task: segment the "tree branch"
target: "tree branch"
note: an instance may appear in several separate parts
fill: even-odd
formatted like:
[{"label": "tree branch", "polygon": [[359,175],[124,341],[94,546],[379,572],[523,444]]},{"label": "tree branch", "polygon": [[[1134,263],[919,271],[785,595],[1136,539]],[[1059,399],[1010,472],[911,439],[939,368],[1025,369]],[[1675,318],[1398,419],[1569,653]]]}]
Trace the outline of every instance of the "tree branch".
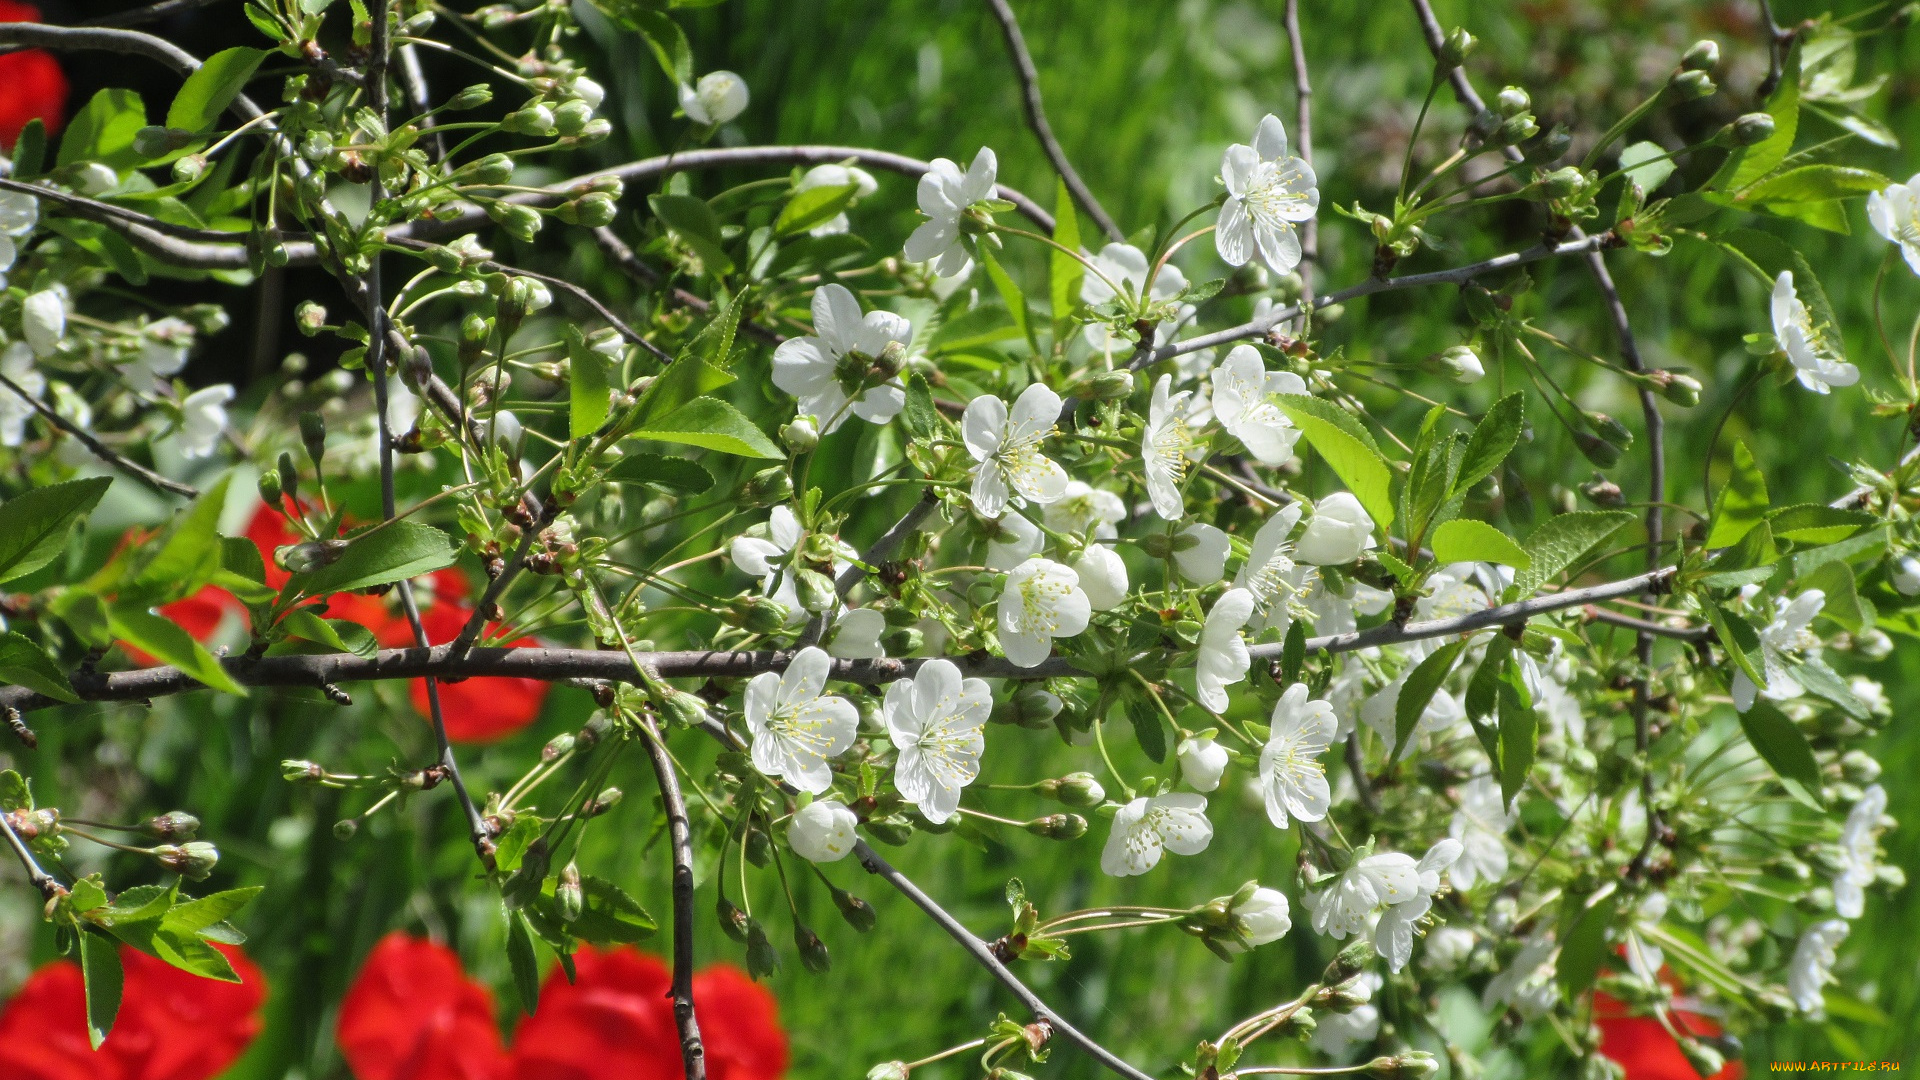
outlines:
[{"label": "tree branch", "polygon": [[14,828],[9,813],[0,810],[0,827],[10,848],[21,863],[26,872],[31,885],[50,901],[66,891],[58,882],[42,868]]},{"label": "tree branch", "polygon": [[[1302,41],[1298,13],[1298,0],[1286,0],[1284,19],[1290,47],[1296,94],[1295,141],[1299,157],[1312,167],[1311,103],[1313,94]],[[1318,259],[1317,216],[1310,217],[1301,226],[1301,260],[1297,269],[1302,281],[1301,304],[1307,304],[1313,301],[1313,278]]]},{"label": "tree branch", "polygon": [[[898,522],[872,544],[860,557],[860,562],[871,566],[887,559],[939,504],[939,498],[930,487]],[[836,594],[843,600],[867,573],[860,565],[851,565],[834,579]],[[813,617],[800,638],[800,645],[816,644],[824,632],[826,616],[822,614]]]},{"label": "tree branch", "polygon": [[[594,240],[617,269],[648,287],[659,288],[665,279],[663,274],[645,262],[611,227],[602,226],[592,229]],[[711,309],[710,301],[675,286],[668,294],[672,303],[706,315]],[[786,340],[785,336],[770,328],[744,318],[739,325],[740,331],[766,344],[777,345]]]},{"label": "tree branch", "polygon": [[1126,236],[1104,209],[1073,167],[1052,131],[1046,117],[1036,69],[1015,15],[1007,0],[987,0],[989,8],[1000,25],[1022,92],[1022,99],[1028,122],[1046,154],[1077,203],[1091,216],[1112,241],[1121,242]]},{"label": "tree branch", "polygon": [[120,28],[150,24],[210,6],[221,0],[164,0],[158,3],[84,21],[79,25],[87,27]]},{"label": "tree branch", "polygon": [[188,498],[196,498],[201,494],[197,488],[168,478],[128,459],[108,447],[90,432],[71,422],[45,403],[29,394],[9,378],[0,374],[0,385],[29,404],[50,424],[80,441],[93,455],[105,463],[124,472],[163,494],[172,494]]},{"label": "tree branch", "polygon": [[680,1038],[685,1080],[706,1080],[704,1049],[694,1006],[692,983],[694,960],[694,897],[695,885],[689,821],[685,800],[678,784],[674,763],[653,720],[643,716],[641,720],[645,741],[655,773],[668,822],[672,862],[673,935],[672,994],[675,1022]]}]

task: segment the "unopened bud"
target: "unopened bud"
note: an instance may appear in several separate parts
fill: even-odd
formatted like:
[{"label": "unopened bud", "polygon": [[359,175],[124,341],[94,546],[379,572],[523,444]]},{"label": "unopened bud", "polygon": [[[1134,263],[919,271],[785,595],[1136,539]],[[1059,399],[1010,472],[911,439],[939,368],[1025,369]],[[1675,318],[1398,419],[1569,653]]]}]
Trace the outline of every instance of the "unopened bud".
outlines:
[{"label": "unopened bud", "polygon": [[325,454],[326,426],[324,418],[317,412],[310,411],[299,414],[298,423],[304,448],[318,471]]},{"label": "unopened bud", "polygon": [[662,713],[671,724],[677,727],[688,728],[702,725],[708,718],[704,702],[695,695],[677,689],[667,688],[658,696],[658,703]]},{"label": "unopened bud", "polygon": [[897,819],[873,819],[866,823],[865,828],[872,837],[891,846],[900,846],[905,844],[912,838],[913,826]]},{"label": "unopened bud", "polygon": [[908,1080],[909,1072],[907,1065],[902,1061],[897,1060],[881,1063],[870,1068],[866,1074],[866,1080]]},{"label": "unopened bud", "polygon": [[1703,39],[1691,46],[1682,57],[1680,65],[1684,70],[1699,71],[1709,71],[1719,64],[1720,52],[1717,42],[1711,39]]},{"label": "unopened bud", "polygon": [[1713,79],[1704,71],[1694,70],[1681,70],[1670,79],[1669,86],[1684,100],[1696,100],[1708,97],[1718,91]]},{"label": "unopened bud", "polygon": [[201,823],[197,817],[184,811],[173,811],[152,817],[141,824],[140,833],[157,839],[181,841],[191,840],[196,835]]},{"label": "unopened bud", "polygon": [[804,967],[813,974],[824,974],[831,968],[831,958],[827,947],[817,934],[804,925],[796,924],[794,931],[794,942]]},{"label": "unopened bud", "polygon": [[1078,808],[1090,808],[1105,802],[1106,794],[1100,782],[1089,772],[1081,771],[1072,773],[1060,778],[1053,796],[1065,805]]},{"label": "unopened bud", "polygon": [[924,632],[915,627],[897,627],[887,631],[882,635],[881,645],[888,656],[908,656],[918,651],[923,647],[925,640]]},{"label": "unopened bud", "polygon": [[784,468],[776,466],[758,472],[744,483],[741,493],[742,499],[748,506],[757,507],[769,506],[791,498],[794,490],[791,478]]},{"label": "unopened bud", "polygon": [[200,881],[209,877],[219,860],[219,852],[212,843],[195,841],[178,845],[166,844],[149,849],[149,854],[165,868],[180,874],[189,880]]},{"label": "unopened bud", "polygon": [[1573,433],[1574,440],[1581,453],[1599,469],[1609,469],[1618,464],[1622,456],[1621,448],[1589,432],[1581,431]]},{"label": "unopened bud", "polygon": [[1439,1069],[1437,1058],[1428,1051],[1408,1051],[1389,1057],[1377,1057],[1368,1064],[1362,1075],[1379,1080],[1415,1080],[1434,1075]]},{"label": "unopened bud", "polygon": [[1567,199],[1578,195],[1587,184],[1587,177],[1584,171],[1575,166],[1566,166],[1550,172],[1540,179],[1541,190],[1551,199]]},{"label": "unopened bud", "polygon": [[275,550],[274,560],[279,567],[291,573],[305,573],[331,564],[338,559],[347,546],[347,541],[334,539],[307,541],[279,547]]},{"label": "unopened bud", "polygon": [[337,820],[332,827],[332,832],[336,840],[343,843],[352,840],[360,828],[359,820],[355,818]]},{"label": "unopened bud", "polygon": [[729,938],[742,943],[747,941],[751,919],[745,912],[723,895],[719,899],[716,905],[716,917],[723,931]]},{"label": "unopened bud", "polygon": [[729,624],[759,635],[775,633],[786,625],[789,613],[785,606],[767,597],[755,596],[736,599],[729,604],[724,617]]},{"label": "unopened bud", "polygon": [[1474,51],[1478,44],[1477,39],[1463,28],[1456,28],[1447,35],[1441,48],[1438,53],[1438,62],[1441,68],[1448,70],[1460,66],[1464,59]]},{"label": "unopened bud", "polygon": [[578,741],[576,735],[569,733],[563,733],[556,736],[543,746],[540,757],[542,763],[550,763],[565,756],[573,751]]},{"label": "unopened bud", "polygon": [[1563,128],[1557,125],[1543,135],[1531,141],[1523,147],[1524,156],[1528,162],[1538,165],[1546,165],[1558,160],[1565,155],[1571,146],[1572,140],[1571,134]]},{"label": "unopened bud", "polygon": [[206,169],[207,161],[204,156],[195,154],[176,159],[172,165],[172,179],[177,183],[191,183],[198,180]]},{"label": "unopened bud", "polygon": [[553,127],[562,135],[578,135],[593,118],[593,108],[586,102],[575,98],[552,110]]},{"label": "unopened bud", "polygon": [[1662,389],[1663,396],[1670,402],[1681,407],[1692,407],[1698,405],[1702,399],[1703,385],[1699,380],[1687,374],[1669,372],[1669,377]]},{"label": "unopened bud", "polygon": [[1025,824],[1026,831],[1034,835],[1055,840],[1073,840],[1085,835],[1088,829],[1088,821],[1078,814],[1055,814],[1032,819]]},{"label": "unopened bud", "polygon": [[489,84],[481,83],[467,86],[449,98],[444,107],[448,111],[464,111],[484,106],[492,101],[493,92]]},{"label": "unopened bud", "polygon": [[1501,90],[1496,99],[1495,109],[1504,117],[1512,117],[1528,111],[1531,104],[1530,97],[1524,89],[1514,86],[1507,86]]},{"label": "unopened bud", "polygon": [[[1580,492],[1596,505],[1611,508],[1619,507],[1625,505],[1625,499],[1621,488],[1612,481],[1596,476],[1595,478],[1579,485]],[[1615,460],[1619,457],[1616,451]]]},{"label": "unopened bud", "polygon": [[555,210],[555,216],[564,222],[591,228],[598,228],[609,224],[617,217],[618,207],[614,197],[599,193],[590,193],[580,198],[563,204]]},{"label": "unopened bud", "polygon": [[812,417],[803,415],[782,427],[779,432],[780,438],[790,451],[797,454],[811,451],[819,444],[819,431]]},{"label": "unopened bud", "polygon": [[1752,146],[1771,138],[1775,130],[1775,118],[1764,112],[1754,112],[1741,115],[1731,125],[1732,140],[1739,146]]},{"label": "unopened bud", "polygon": [[761,924],[749,917],[747,931],[747,947],[746,956],[749,975],[756,980],[774,974],[779,968],[778,954],[770,942]]},{"label": "unopened bud", "polygon": [[482,158],[472,163],[461,170],[462,177],[470,183],[490,186],[508,183],[513,177],[515,166],[514,159],[503,153],[495,153]]},{"label": "unopened bud", "polygon": [[533,136],[547,136],[555,133],[555,117],[553,111],[544,105],[535,103],[509,114],[499,123],[502,129],[509,132]]},{"label": "unopened bud", "polygon": [[296,759],[288,759],[281,762],[281,768],[283,779],[289,782],[317,782],[325,776],[325,769],[316,762]]},{"label": "unopened bud", "polygon": [[1422,366],[1428,373],[1447,378],[1462,384],[1471,384],[1486,375],[1483,363],[1474,350],[1467,346],[1461,345],[1449,348],[1428,358]]},{"label": "unopened bud", "polygon": [[570,923],[579,919],[584,909],[584,893],[579,870],[576,863],[570,862],[561,870],[555,890],[555,906],[561,921]]},{"label": "unopened bud", "polygon": [[1344,948],[1328,966],[1322,975],[1321,982],[1330,985],[1344,983],[1362,971],[1375,954],[1372,944],[1364,940],[1356,940]]},{"label": "unopened bud", "polygon": [[801,569],[795,576],[798,596],[803,607],[810,612],[819,613],[827,611],[838,603],[839,599],[833,580],[825,574],[811,569]]},{"label": "unopened bud", "polygon": [[490,217],[511,235],[524,242],[530,242],[540,230],[544,223],[544,218],[539,212],[527,206],[499,201],[486,203],[486,210]]},{"label": "unopened bud", "polygon": [[876,914],[872,906],[863,899],[837,887],[833,891],[833,900],[845,921],[857,932],[865,933],[871,930],[876,923]]},{"label": "unopened bud", "polygon": [[295,318],[297,328],[304,336],[313,337],[326,325],[327,311],[324,306],[311,300],[304,300],[296,307]]},{"label": "unopened bud", "polygon": [[1531,138],[1540,132],[1537,122],[1531,113],[1522,113],[1506,119],[1499,127],[1497,137],[1498,142],[1509,145],[1519,143]]},{"label": "unopened bud", "polygon": [[270,468],[262,473],[257,484],[258,493],[262,501],[271,507],[278,508],[281,504],[283,489],[280,475],[277,469]]},{"label": "unopened bud", "polygon": [[617,787],[609,787],[596,796],[583,807],[582,814],[588,817],[598,816],[607,813],[621,802],[624,796],[623,791]]},{"label": "unopened bud", "polygon": [[1702,1077],[1717,1076],[1725,1067],[1725,1057],[1715,1048],[1698,1039],[1686,1038],[1679,1041],[1680,1050],[1695,1071]]}]

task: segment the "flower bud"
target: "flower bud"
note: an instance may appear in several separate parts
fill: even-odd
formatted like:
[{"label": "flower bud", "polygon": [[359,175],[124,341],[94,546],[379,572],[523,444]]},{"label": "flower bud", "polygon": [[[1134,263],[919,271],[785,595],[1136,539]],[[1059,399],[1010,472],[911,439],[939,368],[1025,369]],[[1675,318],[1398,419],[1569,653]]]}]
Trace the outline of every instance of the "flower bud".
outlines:
[{"label": "flower bud", "polygon": [[555,890],[555,907],[562,922],[570,923],[579,919],[584,909],[584,895],[580,872],[575,862],[569,862],[561,871]]},{"label": "flower bud", "polygon": [[832,894],[834,902],[844,919],[856,932],[865,933],[871,930],[877,922],[876,913],[870,904],[861,898],[836,887]]},{"label": "flower bud", "polygon": [[1888,580],[1901,595],[1911,596],[1920,595],[1920,559],[1911,554],[1903,554],[1893,561],[1888,570]]},{"label": "flower bud", "polygon": [[748,918],[746,956],[749,976],[757,980],[776,973],[779,966],[778,954],[767,937],[763,927],[755,920]]},{"label": "flower bud", "polygon": [[278,456],[277,469],[286,499],[297,499],[299,484],[298,473],[292,455],[287,452],[283,452]]},{"label": "flower bud", "polygon": [[257,489],[261,500],[269,506],[279,508],[283,495],[281,478],[277,469],[269,468],[259,476]]},{"label": "flower bud", "polygon": [[1497,142],[1508,145],[1522,142],[1538,134],[1539,130],[1536,120],[1530,113],[1521,113],[1505,120],[1500,126],[1497,133]]},{"label": "flower bud", "polygon": [[912,837],[913,827],[908,823],[895,819],[873,819],[864,824],[869,835],[878,840],[891,846],[900,846],[906,844]]},{"label": "flower bud", "polygon": [[784,468],[775,466],[761,471],[748,479],[741,491],[741,497],[748,506],[757,507],[769,506],[790,499],[793,494],[792,480]]},{"label": "flower bud", "polygon": [[331,564],[338,559],[347,546],[347,541],[335,539],[307,541],[278,547],[275,551],[274,562],[281,568],[295,574],[308,572]]},{"label": "flower bud", "polygon": [[[1467,133],[1470,138],[1483,142],[1491,138],[1500,128],[1502,119],[1499,114],[1489,109],[1481,109],[1469,122]],[[1376,237],[1382,237],[1391,230],[1392,220],[1382,215],[1376,215],[1374,219],[1374,230]]]},{"label": "flower bud", "polygon": [[1133,393],[1135,382],[1133,372],[1124,369],[1098,373],[1084,381],[1084,396],[1093,400],[1123,400]]},{"label": "flower bud", "polygon": [[563,733],[554,737],[543,746],[540,756],[541,763],[550,763],[563,757],[575,750],[578,740],[573,733]]},{"label": "flower bud", "polygon": [[133,145],[138,153],[149,158],[159,158],[194,142],[192,133],[186,130],[159,126],[146,126],[136,132]]},{"label": "flower bud", "polygon": [[335,839],[343,843],[350,841],[357,833],[360,826],[357,818],[340,819],[333,824],[332,831]]},{"label": "flower bud", "polygon": [[794,942],[804,967],[813,974],[824,974],[831,968],[831,958],[827,947],[817,934],[808,927],[796,923],[794,930]]},{"label": "flower bud", "polygon": [[578,135],[593,118],[593,108],[584,101],[576,99],[567,102],[552,111],[553,124],[561,135]]},{"label": "flower bud", "polygon": [[1031,728],[1045,727],[1063,708],[1061,700],[1037,684],[1022,685],[1006,702],[996,706],[991,718],[994,723],[1013,724]]},{"label": "flower bud", "polygon": [[544,224],[544,218],[538,211],[526,206],[498,201],[486,203],[486,211],[491,218],[511,235],[524,242],[531,242]]},{"label": "flower bud", "polygon": [[299,414],[298,423],[304,448],[317,470],[325,455],[326,426],[324,418],[317,412],[310,411]]},{"label": "flower bud", "polygon": [[1025,830],[1031,834],[1053,840],[1073,840],[1085,835],[1088,829],[1088,821],[1079,814],[1054,814],[1036,818],[1025,823]]},{"label": "flower bud", "polygon": [[1452,347],[1430,357],[1422,364],[1422,368],[1430,374],[1446,377],[1462,384],[1471,384],[1485,375],[1485,369],[1480,359],[1471,347],[1462,345]]},{"label": "flower bud", "polygon": [[173,162],[171,172],[174,183],[191,183],[199,179],[207,167],[207,161],[204,156],[196,154],[182,157]]},{"label": "flower bud", "polygon": [[809,569],[802,569],[795,575],[798,595],[802,606],[807,610],[816,614],[827,611],[836,605],[839,599],[833,580],[825,574]]},{"label": "flower bud", "polygon": [[564,203],[554,210],[554,216],[566,223],[595,228],[609,224],[617,217],[618,207],[613,197],[599,193],[590,193],[578,199]]},{"label": "flower bud", "polygon": [[173,811],[153,817],[142,823],[139,830],[142,834],[158,839],[184,841],[193,839],[201,823],[197,817],[184,811]]},{"label": "flower bud", "polygon": [[925,637],[923,632],[915,627],[896,627],[884,633],[881,638],[882,647],[888,656],[907,656],[919,651],[924,645]]},{"label": "flower bud", "polygon": [[723,932],[734,941],[745,943],[749,935],[750,917],[722,894],[716,905],[716,915]]},{"label": "flower bud", "polygon": [[1378,1057],[1369,1062],[1362,1075],[1380,1080],[1418,1080],[1435,1074],[1438,1070],[1438,1061],[1430,1052],[1414,1050],[1389,1057]]},{"label": "flower bud", "polygon": [[296,307],[295,318],[297,328],[304,336],[313,337],[326,325],[327,311],[325,307],[311,300],[304,300]]},{"label": "flower bud", "polygon": [[1718,65],[1720,57],[1719,47],[1716,41],[1709,39],[1702,39],[1690,47],[1683,56],[1680,62],[1681,69],[1693,71],[1709,71]]},{"label": "flower bud", "polygon": [[659,705],[662,713],[673,726],[684,728],[699,726],[708,719],[705,703],[695,695],[668,687],[659,697]]},{"label": "flower bud", "polygon": [[896,1060],[878,1064],[869,1069],[866,1075],[866,1080],[908,1080],[909,1071],[905,1063],[901,1061]]},{"label": "flower bud", "polygon": [[503,153],[495,153],[482,158],[470,164],[461,170],[462,177],[469,183],[489,186],[505,184],[511,180],[514,174],[515,166],[514,159]]},{"label": "flower bud", "polygon": [[1090,808],[1105,802],[1106,794],[1103,787],[1092,773],[1082,771],[1067,774],[1059,779],[1052,795],[1065,805],[1078,808]]},{"label": "flower bud", "polygon": [[1367,940],[1355,940],[1341,951],[1325,970],[1320,981],[1328,985],[1343,983],[1360,973],[1375,954],[1372,946]]},{"label": "flower bud", "polygon": [[1587,175],[1577,166],[1566,166],[1552,171],[1540,178],[1540,188],[1547,197],[1555,199],[1567,199],[1577,196],[1587,184]]},{"label": "flower bud", "polygon": [[612,129],[611,122],[604,118],[597,117],[589,122],[577,135],[569,137],[567,141],[571,146],[578,147],[591,146],[609,137]]},{"label": "flower bud", "polygon": [[813,450],[819,443],[819,433],[812,416],[801,415],[780,429],[779,434],[783,443],[794,453],[803,453]]},{"label": "flower bud", "polygon": [[467,86],[449,98],[444,107],[448,111],[466,111],[486,105],[492,101],[493,92],[489,84],[481,83]]},{"label": "flower bud", "polygon": [[287,759],[280,762],[283,779],[288,782],[317,782],[325,776],[325,769],[316,762],[297,759]]},{"label": "flower bud", "polygon": [[508,132],[533,136],[546,136],[555,133],[555,117],[553,111],[543,104],[536,103],[511,113],[502,119],[501,128]]},{"label": "flower bud", "polygon": [[1572,135],[1562,127],[1557,125],[1542,136],[1531,141],[1523,148],[1524,156],[1528,162],[1538,165],[1549,164],[1562,158],[1571,146]]},{"label": "flower bud", "polygon": [[1681,70],[1670,79],[1669,86],[1684,100],[1702,99],[1711,96],[1718,90],[1712,78],[1706,72],[1697,70]]},{"label": "flower bud", "polygon": [[1477,39],[1463,28],[1455,28],[1446,37],[1437,57],[1440,68],[1448,70],[1460,66],[1466,57],[1474,51],[1478,44]]},{"label": "flower bud", "polygon": [[[1621,488],[1613,482],[1597,475],[1593,479],[1579,485],[1580,492],[1597,505],[1610,508],[1620,507],[1626,503]],[[1615,461],[1619,457],[1615,451]]]},{"label": "flower bud", "polygon": [[767,597],[755,596],[736,599],[729,604],[723,618],[730,624],[760,635],[775,633],[786,625],[789,613],[785,606]]},{"label": "flower bud", "polygon": [[421,37],[430,32],[437,20],[436,14],[431,10],[422,10],[406,19],[401,25],[400,30],[403,35],[411,37]]},{"label": "flower bud", "polygon": [[1771,138],[1775,130],[1775,120],[1770,114],[1763,112],[1754,112],[1741,115],[1732,122],[1731,127],[1732,138],[1737,146],[1752,146]]},{"label": "flower bud", "polygon": [[1686,1038],[1679,1041],[1680,1050],[1689,1063],[1700,1076],[1707,1077],[1718,1075],[1726,1066],[1725,1057],[1716,1049],[1700,1040],[1692,1038]]},{"label": "flower bud", "polygon": [[1589,432],[1579,431],[1572,434],[1579,450],[1592,464],[1601,469],[1609,469],[1618,464],[1623,454],[1619,447]]},{"label": "flower bud", "polygon": [[1524,89],[1514,86],[1507,86],[1501,90],[1497,97],[1495,107],[1501,116],[1510,118],[1526,112],[1530,109],[1530,97]]},{"label": "flower bud", "polygon": [[212,843],[195,841],[178,845],[166,844],[149,849],[149,854],[165,868],[180,874],[189,880],[201,881],[210,876],[219,859],[219,852]]}]

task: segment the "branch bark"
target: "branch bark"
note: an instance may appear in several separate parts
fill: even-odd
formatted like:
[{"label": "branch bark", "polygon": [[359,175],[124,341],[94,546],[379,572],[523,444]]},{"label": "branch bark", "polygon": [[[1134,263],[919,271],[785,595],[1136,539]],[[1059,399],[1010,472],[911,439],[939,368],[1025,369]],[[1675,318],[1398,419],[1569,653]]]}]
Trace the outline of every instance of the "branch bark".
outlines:
[{"label": "branch bark", "polygon": [[44,402],[28,393],[9,378],[0,374],[0,385],[26,402],[50,424],[77,439],[99,460],[133,477],[162,494],[172,494],[191,499],[199,497],[200,491],[196,487],[173,480],[128,459],[109,448],[94,435],[78,425],[72,423]]},{"label": "branch bark", "polygon": [[694,1006],[692,983],[694,960],[694,896],[695,886],[690,827],[685,799],[678,784],[674,763],[667,751],[658,728],[650,718],[642,717],[644,736],[668,820],[672,862],[673,950],[671,995],[681,1047],[685,1080],[706,1080],[704,1049]]},{"label": "branch bark", "polygon": [[1022,92],[1023,105],[1029,124],[1046,154],[1075,200],[1095,221],[1112,241],[1124,241],[1124,233],[1107,213],[1076,171],[1052,131],[1046,117],[1036,69],[1015,15],[1007,0],[987,0],[989,8],[1000,25]]},{"label": "branch bark", "polygon": [[[1298,0],[1286,0],[1284,20],[1290,47],[1296,94],[1295,144],[1299,157],[1312,167],[1311,103],[1313,94],[1303,46],[1298,13]],[[1302,281],[1301,298],[1302,306],[1313,301],[1313,279],[1318,260],[1317,217],[1310,217],[1301,227],[1301,260],[1297,269]]]}]

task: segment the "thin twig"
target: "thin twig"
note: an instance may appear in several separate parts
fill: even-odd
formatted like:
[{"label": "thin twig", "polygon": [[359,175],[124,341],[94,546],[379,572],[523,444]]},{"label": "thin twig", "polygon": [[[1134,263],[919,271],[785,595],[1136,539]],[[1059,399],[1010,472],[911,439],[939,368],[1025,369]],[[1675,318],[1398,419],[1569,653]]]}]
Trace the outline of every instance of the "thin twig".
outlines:
[{"label": "thin twig", "polygon": [[191,499],[199,497],[200,491],[193,486],[175,481],[128,459],[109,448],[90,432],[68,420],[47,404],[28,393],[9,378],[0,374],[0,385],[25,401],[50,424],[80,441],[92,454],[103,462],[130,475],[158,491]]},{"label": "thin twig", "polygon": [[1029,125],[1074,199],[1114,242],[1124,241],[1124,234],[1104,209],[1073,167],[1052,131],[1046,117],[1036,68],[1025,42],[1016,17],[1007,0],[986,0],[1000,26],[1022,91],[1022,99]]},{"label": "thin twig", "polygon": [[[860,563],[871,566],[886,560],[939,504],[938,497],[930,487],[898,522],[872,544],[860,557]],[[836,595],[843,600],[867,573],[860,564],[850,566],[835,578]],[[824,631],[825,613],[814,616],[801,636],[800,642],[802,646],[817,643]]]},{"label": "thin twig", "polygon": [[4,811],[0,811],[0,829],[4,834],[10,848],[23,865],[31,885],[50,901],[65,891],[61,885],[39,865],[36,859],[13,827],[10,815]]},{"label": "thin twig", "polygon": [[[1311,169],[1312,155],[1311,103],[1313,94],[1303,46],[1298,13],[1298,0],[1286,0],[1284,20],[1290,47],[1296,94],[1295,141],[1298,155]],[[1301,260],[1297,268],[1302,282],[1301,305],[1311,304],[1313,298],[1313,278],[1318,259],[1317,217],[1310,217],[1301,226]]]},{"label": "thin twig", "polygon": [[674,763],[652,718],[641,716],[643,734],[658,783],[664,810],[667,816],[672,859],[673,945],[672,990],[674,1016],[680,1039],[685,1080],[706,1080],[704,1048],[694,1007],[692,984],[694,961],[694,898],[695,884],[689,820],[685,800],[678,783]]},{"label": "thin twig", "polygon": [[219,2],[221,0],[163,0],[154,4],[84,21],[78,25],[88,27],[122,28],[149,24],[192,12]]},{"label": "thin twig", "polygon": [[[657,288],[664,282],[664,276],[645,261],[609,227],[601,226],[591,230],[595,241],[616,268],[646,286]],[[711,311],[711,302],[682,288],[674,287],[668,295],[673,303],[704,315]],[[740,331],[767,344],[777,345],[786,340],[785,336],[772,329],[744,318],[739,325]]]}]

